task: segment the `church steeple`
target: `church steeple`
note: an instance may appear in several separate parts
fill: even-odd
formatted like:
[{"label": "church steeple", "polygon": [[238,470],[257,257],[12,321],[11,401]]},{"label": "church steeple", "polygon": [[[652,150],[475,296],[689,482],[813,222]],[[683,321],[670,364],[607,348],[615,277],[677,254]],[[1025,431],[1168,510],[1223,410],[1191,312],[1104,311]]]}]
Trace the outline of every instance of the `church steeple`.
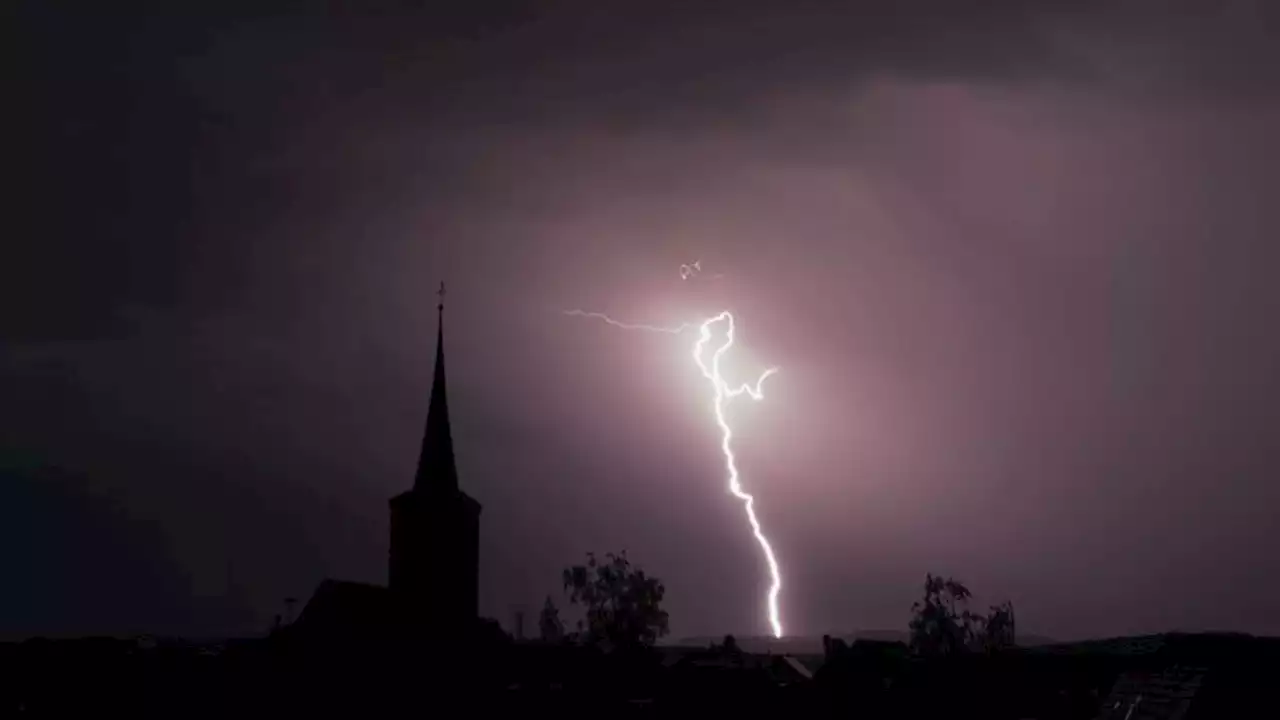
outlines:
[{"label": "church steeple", "polygon": [[443,339],[443,303],[445,288],[442,281],[439,292],[437,344],[433,382],[427,419],[414,484],[414,492],[457,492],[458,482],[448,414]]},{"label": "church steeple", "polygon": [[391,515],[389,565],[389,587],[400,609],[411,622],[445,635],[467,626],[477,618],[479,581],[479,522],[482,505],[459,488],[447,406],[443,338],[443,306],[444,286],[441,282],[435,369],[429,409],[413,488],[390,499]]}]

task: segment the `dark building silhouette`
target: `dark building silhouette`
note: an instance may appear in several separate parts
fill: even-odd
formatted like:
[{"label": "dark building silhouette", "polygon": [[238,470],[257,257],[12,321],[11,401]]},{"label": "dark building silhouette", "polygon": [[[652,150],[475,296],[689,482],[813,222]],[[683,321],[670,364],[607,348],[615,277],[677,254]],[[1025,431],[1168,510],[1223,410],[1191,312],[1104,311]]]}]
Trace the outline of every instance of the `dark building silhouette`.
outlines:
[{"label": "dark building silhouette", "polygon": [[390,500],[389,583],[387,587],[327,579],[320,586],[299,618],[300,627],[327,633],[375,634],[409,626],[441,637],[473,629],[478,619],[479,519],[482,505],[459,488],[447,403],[443,335],[443,301],[438,306],[439,319],[434,375],[429,408],[413,487]]},{"label": "dark building silhouette", "polygon": [[416,616],[442,628],[457,627],[460,623],[475,620],[478,610],[478,553],[480,504],[459,488],[448,413],[443,336],[443,306],[438,305],[439,321],[433,384],[428,414],[413,488],[390,499],[391,524],[389,586],[395,601]]}]

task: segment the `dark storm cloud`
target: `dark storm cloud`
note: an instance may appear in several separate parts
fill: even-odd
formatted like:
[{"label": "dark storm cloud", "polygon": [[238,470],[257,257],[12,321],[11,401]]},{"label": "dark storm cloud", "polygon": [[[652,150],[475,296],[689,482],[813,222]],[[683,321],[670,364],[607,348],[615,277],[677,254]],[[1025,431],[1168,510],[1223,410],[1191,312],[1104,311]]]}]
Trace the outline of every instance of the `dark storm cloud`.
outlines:
[{"label": "dark storm cloud", "polygon": [[[577,322],[558,313],[578,305],[660,323],[730,303],[741,318],[746,362],[783,366],[766,403],[742,413],[743,461],[787,570],[784,610],[796,631],[900,625],[924,571],[957,572],[992,599],[1011,595],[1034,630],[1069,636],[1210,625],[1277,630],[1264,609],[1279,598],[1258,549],[1275,538],[1264,509],[1274,505],[1277,345],[1271,331],[1277,172],[1274,9],[1269,3],[912,2],[508,4],[459,13],[431,4],[333,9],[90,11],[26,4],[21,155],[32,160],[3,268],[3,446],[85,474],[163,530],[165,549],[190,575],[153,583],[157,595],[226,593],[228,562],[236,572],[260,621],[325,574],[379,580],[385,557],[385,498],[407,484],[426,403],[435,279],[449,278],[451,390],[463,484],[484,502],[483,605],[500,618],[554,590],[559,568],[585,550],[626,546],[669,583],[676,632],[758,631],[761,570],[737,506],[723,494],[713,442],[684,345]],[[678,264],[700,258],[726,277],[712,286],[672,281]],[[1216,589],[1171,601],[1169,587]]]}]

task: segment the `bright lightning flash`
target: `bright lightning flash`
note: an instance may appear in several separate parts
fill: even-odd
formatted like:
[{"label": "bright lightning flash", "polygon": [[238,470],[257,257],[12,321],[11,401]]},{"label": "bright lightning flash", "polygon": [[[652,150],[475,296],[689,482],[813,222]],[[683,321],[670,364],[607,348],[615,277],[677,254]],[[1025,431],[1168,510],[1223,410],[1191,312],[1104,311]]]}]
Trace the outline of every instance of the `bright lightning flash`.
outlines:
[{"label": "bright lightning flash", "polygon": [[[782,585],[780,569],[772,548],[763,531],[754,509],[754,497],[743,489],[732,446],[733,432],[726,416],[726,407],[731,400],[744,394],[754,400],[763,400],[763,384],[778,368],[769,368],[762,373],[754,384],[729,385],[721,371],[721,360],[734,344],[735,328],[733,315],[727,310],[698,324],[700,334],[692,349],[692,356],[701,373],[712,384],[714,391],[713,414],[721,432],[721,448],[724,456],[730,492],[744,503],[745,510],[755,538],[762,549],[770,569],[771,581],[767,602],[769,619],[775,638],[782,638],[783,632],[778,607],[778,598]],[[602,313],[571,310],[564,314],[599,319],[618,328],[678,335],[696,326],[688,323],[673,327],[666,327],[620,322]],[[727,322],[726,341],[712,352],[709,363],[706,357],[706,349],[712,337],[712,326]]]},{"label": "bright lightning flash", "polygon": [[[733,316],[729,311],[723,311],[718,315],[703,322],[700,328],[700,336],[693,350],[693,357],[699,368],[715,388],[714,413],[722,435],[721,448],[725,458],[730,490],[735,496],[744,502],[746,513],[754,535],[764,553],[769,566],[772,580],[768,596],[768,608],[770,623],[776,638],[781,638],[783,634],[778,608],[777,597],[781,589],[781,578],[778,564],[771,546],[763,532],[754,510],[754,497],[743,490],[731,444],[732,431],[725,415],[725,407],[730,400],[745,393],[754,400],[763,400],[763,382],[776,372],[777,368],[769,368],[763,372],[753,385],[748,384],[732,387],[725,380],[720,367],[721,358],[733,345],[735,328]],[[711,337],[711,325],[721,322],[727,322],[726,340],[712,355],[710,366],[704,360],[704,349]]]}]

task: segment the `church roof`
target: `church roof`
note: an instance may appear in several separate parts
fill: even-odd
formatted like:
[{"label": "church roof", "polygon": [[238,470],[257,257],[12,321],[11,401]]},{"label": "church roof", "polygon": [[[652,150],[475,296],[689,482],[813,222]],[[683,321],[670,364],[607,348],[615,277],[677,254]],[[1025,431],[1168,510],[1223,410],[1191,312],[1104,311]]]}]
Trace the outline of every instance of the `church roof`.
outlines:
[{"label": "church roof", "polygon": [[438,307],[438,331],[434,374],[427,420],[414,483],[414,491],[458,491],[458,482],[447,402],[443,333],[443,303],[444,287],[442,282],[440,291],[441,301]]},{"label": "church roof", "polygon": [[373,628],[387,622],[391,614],[391,598],[386,587],[364,583],[326,579],[319,586],[297,620],[298,627],[330,632],[368,632]]}]

